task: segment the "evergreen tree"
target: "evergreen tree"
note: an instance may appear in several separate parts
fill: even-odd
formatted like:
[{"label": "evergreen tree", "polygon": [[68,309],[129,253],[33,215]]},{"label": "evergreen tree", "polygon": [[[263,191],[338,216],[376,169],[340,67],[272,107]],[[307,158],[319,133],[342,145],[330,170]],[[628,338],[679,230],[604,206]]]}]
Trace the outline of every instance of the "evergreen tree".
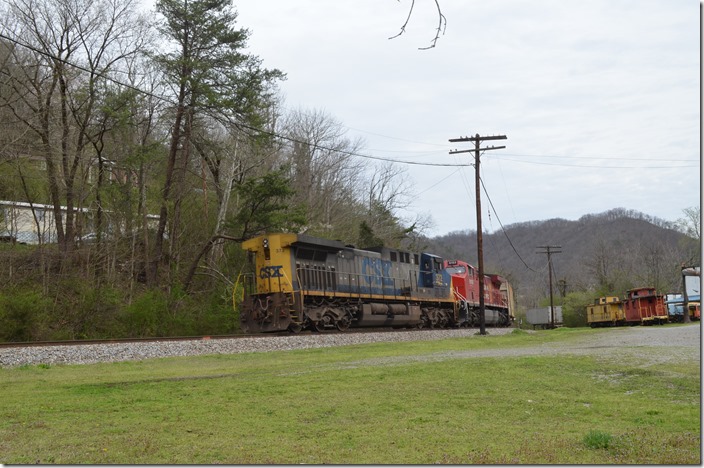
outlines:
[{"label": "evergreen tree", "polygon": [[220,122],[251,127],[259,122],[258,111],[267,99],[271,83],[285,76],[279,71],[263,69],[257,57],[243,52],[250,32],[235,26],[237,15],[229,0],[157,0],[156,9],[164,17],[158,29],[173,47],[169,52],[156,56],[175,94],[174,115],[161,199],[160,218],[155,241],[155,249],[148,278],[153,282],[157,281],[158,267],[163,258],[166,227],[170,222],[169,237],[171,248],[168,262],[177,264],[180,255],[179,238],[181,230],[181,204],[186,194],[186,174],[192,153],[193,130],[198,118],[207,116]]}]

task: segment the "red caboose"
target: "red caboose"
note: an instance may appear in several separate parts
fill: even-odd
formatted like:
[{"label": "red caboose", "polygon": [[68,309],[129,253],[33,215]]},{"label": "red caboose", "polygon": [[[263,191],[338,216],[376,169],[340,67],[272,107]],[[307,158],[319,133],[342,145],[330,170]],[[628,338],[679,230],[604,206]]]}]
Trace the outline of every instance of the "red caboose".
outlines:
[{"label": "red caboose", "polygon": [[630,324],[634,325],[639,323],[643,324],[664,323],[668,322],[668,315],[663,296],[657,294],[654,288],[647,287],[643,288],[637,288],[627,291],[627,297],[622,303],[626,321]]},{"label": "red caboose", "polygon": [[[478,272],[476,268],[463,261],[457,260],[445,261],[445,271],[451,276],[452,286],[456,299],[460,304],[460,323],[466,326],[477,326],[479,322],[479,291]],[[511,324],[511,316],[508,297],[511,292],[507,281],[499,275],[484,275],[485,324],[497,326],[507,326]]]}]

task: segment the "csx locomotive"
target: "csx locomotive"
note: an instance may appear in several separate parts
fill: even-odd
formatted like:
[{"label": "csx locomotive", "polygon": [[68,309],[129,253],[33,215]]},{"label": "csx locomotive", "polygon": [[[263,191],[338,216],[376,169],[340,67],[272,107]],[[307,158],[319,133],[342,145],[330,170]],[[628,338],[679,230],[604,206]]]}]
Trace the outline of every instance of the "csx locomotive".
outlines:
[{"label": "csx locomotive", "polygon": [[[254,272],[246,278],[245,295],[240,308],[241,329],[246,332],[299,331],[306,328],[321,332],[330,329],[345,330],[351,327],[407,327],[430,328],[472,326],[478,324],[478,281],[476,270],[465,262],[457,261],[446,262],[439,256],[427,252],[415,253],[391,248],[359,249],[341,242],[299,234],[278,233],[262,235],[243,242],[242,247],[248,252]],[[497,275],[485,276],[486,325],[509,326],[513,319],[511,303],[513,294],[507,281]]]}]

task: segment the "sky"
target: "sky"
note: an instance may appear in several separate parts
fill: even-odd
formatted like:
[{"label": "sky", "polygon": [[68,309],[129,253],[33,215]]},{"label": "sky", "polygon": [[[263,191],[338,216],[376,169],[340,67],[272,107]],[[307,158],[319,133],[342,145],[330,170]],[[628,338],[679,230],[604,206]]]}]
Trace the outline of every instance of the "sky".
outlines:
[{"label": "sky", "polygon": [[410,12],[411,0],[235,0],[239,26],[251,30],[247,51],[262,58],[264,68],[278,68],[288,75],[280,85],[285,108],[324,111],[344,125],[349,139],[363,138],[365,155],[415,163],[403,164],[412,189],[408,208],[398,213],[406,220],[418,215],[431,217],[433,224],[425,233],[432,236],[476,228],[474,167],[430,166],[421,164],[473,164],[474,153],[448,154],[452,151],[473,149],[473,143],[449,143],[450,139],[472,136],[506,135],[506,140],[485,143],[507,148],[483,152],[480,172],[486,191],[481,194],[483,228],[490,233],[513,223],[561,218],[570,220],[616,208],[633,209],[671,222],[683,217],[683,209],[701,205],[700,2],[693,0],[438,0],[446,22],[434,48],[419,50],[431,45],[440,21],[434,0],[417,0],[404,33],[396,37]]}]

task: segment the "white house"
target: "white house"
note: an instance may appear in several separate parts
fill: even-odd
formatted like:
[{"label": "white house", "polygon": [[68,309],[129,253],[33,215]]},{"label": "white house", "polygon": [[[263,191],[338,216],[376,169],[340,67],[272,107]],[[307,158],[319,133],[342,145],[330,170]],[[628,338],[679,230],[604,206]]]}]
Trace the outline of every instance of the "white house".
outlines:
[{"label": "white house", "polygon": [[[57,243],[57,235],[54,218],[54,213],[52,205],[0,200],[0,241],[12,241],[29,244],[50,243]],[[92,218],[94,210],[86,208],[75,208],[75,224],[79,237],[87,238],[92,232],[93,223]],[[159,219],[159,215],[146,215],[150,224]],[[107,216],[106,224],[109,230],[111,225],[109,212],[103,211]],[[61,209],[64,214],[64,220],[67,208],[63,205]]]}]

